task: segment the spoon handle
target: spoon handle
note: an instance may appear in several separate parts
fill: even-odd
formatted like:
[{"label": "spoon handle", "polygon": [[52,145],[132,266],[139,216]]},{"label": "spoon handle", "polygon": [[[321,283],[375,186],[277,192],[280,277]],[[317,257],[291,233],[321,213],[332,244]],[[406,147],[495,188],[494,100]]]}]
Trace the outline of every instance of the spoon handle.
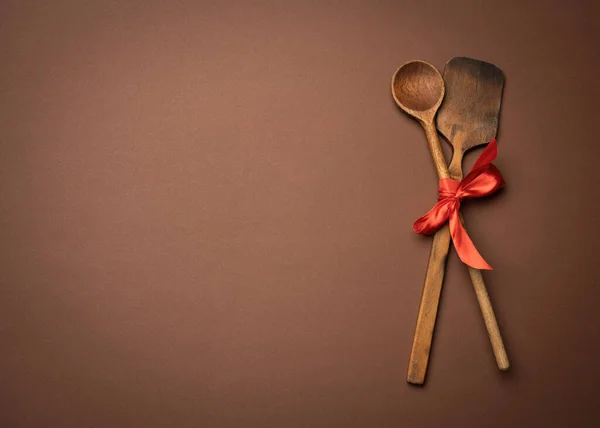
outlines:
[{"label": "spoon handle", "polygon": [[433,116],[430,121],[424,121],[421,123],[425,132],[430,151],[438,177],[440,179],[449,177],[449,173],[445,158],[440,144],[437,130],[433,122]]},{"label": "spoon handle", "polygon": [[[409,364],[407,379],[408,383],[420,385],[424,383],[425,379],[435,325],[444,275],[445,266],[450,244],[450,232],[447,224],[435,233],[430,254],[415,331]],[[422,120],[421,124],[425,132],[431,155],[439,178],[449,178],[448,168],[441,148],[437,131],[431,115],[430,120]]]},{"label": "spoon handle", "polygon": [[448,224],[446,224],[434,234],[419,310],[415,330],[408,369],[407,382],[413,384],[422,385],[425,380],[439,303],[444,276],[446,261],[450,245],[451,237]]}]

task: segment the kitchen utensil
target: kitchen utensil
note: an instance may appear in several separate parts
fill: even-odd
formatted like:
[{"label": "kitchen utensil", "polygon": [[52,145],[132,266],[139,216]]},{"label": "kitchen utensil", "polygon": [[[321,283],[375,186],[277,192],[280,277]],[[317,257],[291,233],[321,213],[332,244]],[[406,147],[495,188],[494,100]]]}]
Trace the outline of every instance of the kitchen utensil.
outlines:
[{"label": "kitchen utensil", "polygon": [[[438,177],[443,178],[449,177],[445,159],[442,152],[434,122],[435,115],[444,97],[445,89],[443,78],[435,67],[423,61],[410,61],[399,68],[394,75],[392,81],[392,94],[399,107],[408,114],[419,121],[425,132]],[[445,261],[450,243],[450,235],[448,223],[435,233],[429,258],[426,275],[410,358],[407,381],[414,384],[424,384],[441,290],[444,275]]]},{"label": "kitchen utensil", "polygon": [[[445,82],[446,94],[437,116],[437,128],[451,144],[453,148],[453,154],[449,169],[450,179],[462,180],[462,161],[464,153],[470,149],[486,144],[496,136],[504,81],[504,75],[498,67],[486,62],[464,57],[451,58],[445,66],[443,77]],[[498,367],[502,370],[509,369],[509,362],[494,312],[486,288],[481,270],[468,267],[469,274],[481,309]]]}]

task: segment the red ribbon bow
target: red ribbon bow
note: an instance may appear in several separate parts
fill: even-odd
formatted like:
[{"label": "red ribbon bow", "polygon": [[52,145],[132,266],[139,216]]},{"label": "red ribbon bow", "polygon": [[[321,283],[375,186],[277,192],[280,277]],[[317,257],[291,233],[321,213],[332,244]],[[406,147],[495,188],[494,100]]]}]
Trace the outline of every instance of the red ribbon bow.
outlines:
[{"label": "red ribbon bow", "polygon": [[420,218],[413,224],[413,228],[417,233],[429,235],[442,227],[445,222],[449,220],[451,236],[460,259],[466,264],[477,269],[492,270],[491,266],[484,260],[475,247],[463,226],[459,217],[460,201],[465,198],[473,198],[486,196],[495,192],[505,184],[499,170],[491,162],[497,157],[497,145],[494,138],[480,156],[467,176],[461,181],[445,178],[439,180],[439,191],[438,202],[427,214]]}]

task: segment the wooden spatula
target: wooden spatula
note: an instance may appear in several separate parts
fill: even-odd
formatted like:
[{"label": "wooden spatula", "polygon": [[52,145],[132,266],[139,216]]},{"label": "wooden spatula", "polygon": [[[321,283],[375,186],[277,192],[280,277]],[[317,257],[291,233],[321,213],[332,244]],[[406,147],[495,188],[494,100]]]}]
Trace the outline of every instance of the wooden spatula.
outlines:
[{"label": "wooden spatula", "polygon": [[[455,57],[446,64],[443,75],[446,88],[446,95],[437,116],[437,128],[453,147],[453,154],[449,169],[450,178],[462,180],[462,159],[465,152],[472,148],[486,144],[496,136],[504,83],[504,76],[501,70],[493,64],[465,57]],[[483,316],[498,366],[502,370],[508,369],[509,363],[498,326],[481,271],[470,267],[469,272]]]}]

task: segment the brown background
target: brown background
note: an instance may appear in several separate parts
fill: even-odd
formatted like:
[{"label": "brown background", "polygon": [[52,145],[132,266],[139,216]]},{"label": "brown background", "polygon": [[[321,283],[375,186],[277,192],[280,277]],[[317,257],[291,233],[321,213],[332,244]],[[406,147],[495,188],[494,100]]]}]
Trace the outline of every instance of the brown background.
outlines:
[{"label": "brown background", "polygon": [[[0,427],[467,427],[598,426],[600,295],[598,278],[598,156],[598,9],[594,2],[373,1],[330,2],[94,1],[2,1],[0,14]],[[414,388],[405,383],[407,363],[431,239],[413,234],[411,224],[435,202],[436,179],[421,129],[394,105],[389,89],[392,73],[407,59],[424,59],[440,67],[459,54],[499,64],[506,74],[497,163],[508,184],[498,196],[467,204],[464,210],[476,245],[496,270],[486,276],[513,366],[507,375],[497,371],[466,270],[451,253],[426,388]]]}]

